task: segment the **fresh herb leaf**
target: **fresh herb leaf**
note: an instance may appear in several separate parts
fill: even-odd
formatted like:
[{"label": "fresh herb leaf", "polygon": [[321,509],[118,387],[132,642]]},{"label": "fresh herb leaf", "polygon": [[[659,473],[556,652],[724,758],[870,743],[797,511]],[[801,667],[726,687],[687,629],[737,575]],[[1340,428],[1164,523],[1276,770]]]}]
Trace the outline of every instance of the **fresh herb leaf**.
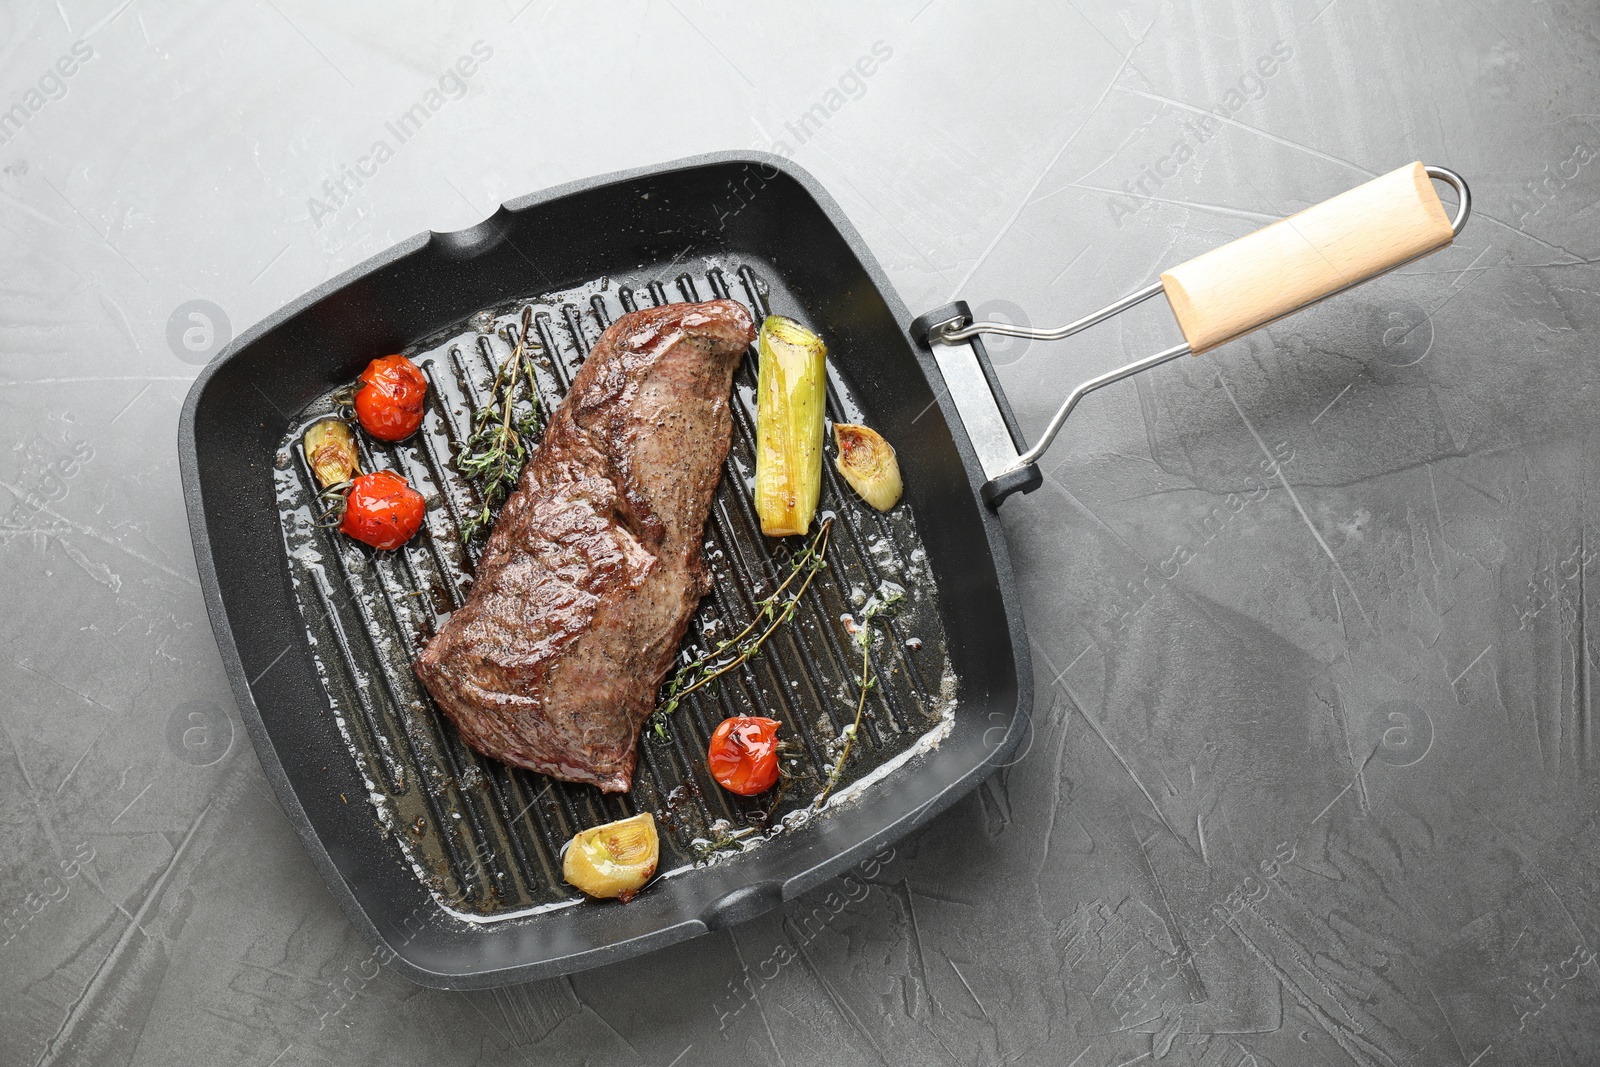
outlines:
[{"label": "fresh herb leaf", "polygon": [[757,602],[752,621],[735,636],[717,642],[711,649],[678,668],[666,685],[659,705],[649,720],[659,738],[666,740],[665,722],[689,693],[708,685],[714,686],[721,677],[742,665],[758,654],[769,637],[794,615],[799,602],[817,572],[827,566],[826,553],[832,522],[831,518],[824,520],[806,547],[791,560],[789,574],[773,593]]},{"label": "fresh herb leaf", "polygon": [[514,348],[498,368],[486,403],[474,413],[471,430],[456,456],[456,467],[461,476],[478,481],[481,507],[465,519],[460,531],[463,544],[493,524],[494,512],[515,487],[537,435],[540,406],[530,348],[532,307],[523,308],[520,336]]},{"label": "fresh herb leaf", "polygon": [[887,610],[904,596],[903,590],[886,584],[867,603],[853,633],[853,641],[861,649],[862,657],[859,698],[854,721],[843,730],[844,741],[836,760],[821,791],[813,803],[814,808],[820,809],[831,791],[839,781],[855,741],[860,732],[868,692],[876,687],[877,679],[871,672],[870,652],[873,635],[871,624],[873,619]]}]

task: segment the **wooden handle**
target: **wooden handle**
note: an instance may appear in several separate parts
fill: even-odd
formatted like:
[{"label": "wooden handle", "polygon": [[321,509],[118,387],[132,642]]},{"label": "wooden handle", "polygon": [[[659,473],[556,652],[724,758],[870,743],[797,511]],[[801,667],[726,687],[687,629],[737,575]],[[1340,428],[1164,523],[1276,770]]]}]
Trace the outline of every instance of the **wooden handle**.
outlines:
[{"label": "wooden handle", "polygon": [[1399,169],[1162,273],[1161,281],[1178,323],[1194,354],[1200,354],[1340,290],[1451,243],[1453,234],[1450,223],[1421,161]]}]

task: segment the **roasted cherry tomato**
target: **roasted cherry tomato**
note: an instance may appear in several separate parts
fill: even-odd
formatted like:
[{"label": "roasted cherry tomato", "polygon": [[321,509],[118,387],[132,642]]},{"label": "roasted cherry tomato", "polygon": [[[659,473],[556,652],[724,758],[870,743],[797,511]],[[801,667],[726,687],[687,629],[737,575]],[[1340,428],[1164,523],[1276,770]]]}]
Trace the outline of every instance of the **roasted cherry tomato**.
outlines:
[{"label": "roasted cherry tomato", "polygon": [[771,788],[779,778],[777,731],[781,724],[776,720],[751,716],[739,716],[724,720],[713,733],[709,746],[708,763],[712,776],[726,789],[742,796],[753,796]]},{"label": "roasted cherry tomato", "polygon": [[373,436],[384,441],[400,441],[414,433],[421,424],[427,388],[426,380],[421,371],[408,359],[399,355],[390,355],[372,361],[360,376],[361,384],[354,395],[354,407],[360,424]]},{"label": "roasted cherry tomato", "polygon": [[408,484],[403,477],[388,469],[359,475],[354,479],[347,496],[340,530],[355,539],[382,550],[397,549],[413,536],[422,524],[425,508],[423,497]]}]

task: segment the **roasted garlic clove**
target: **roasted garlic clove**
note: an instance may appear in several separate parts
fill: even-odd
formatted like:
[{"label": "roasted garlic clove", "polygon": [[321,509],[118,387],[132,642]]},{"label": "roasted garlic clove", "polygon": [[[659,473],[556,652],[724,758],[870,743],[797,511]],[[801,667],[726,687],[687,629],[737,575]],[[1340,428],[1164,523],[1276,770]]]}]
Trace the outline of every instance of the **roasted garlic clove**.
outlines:
[{"label": "roasted garlic clove", "polygon": [[328,418],[317,422],[306,431],[302,442],[307,460],[321,488],[326,489],[352,480],[359,471],[356,441],[348,423],[338,419]]},{"label": "roasted garlic clove", "polygon": [[889,511],[900,499],[904,488],[894,449],[881,435],[866,426],[835,423],[834,434],[839,453],[835,463],[837,469],[853,489],[870,505],[880,511]]},{"label": "roasted garlic clove", "polygon": [[574,836],[565,853],[562,872],[565,880],[590,896],[601,898],[615,898],[627,903],[655,873],[659,859],[659,842],[652,813],[644,813],[583,831]]}]

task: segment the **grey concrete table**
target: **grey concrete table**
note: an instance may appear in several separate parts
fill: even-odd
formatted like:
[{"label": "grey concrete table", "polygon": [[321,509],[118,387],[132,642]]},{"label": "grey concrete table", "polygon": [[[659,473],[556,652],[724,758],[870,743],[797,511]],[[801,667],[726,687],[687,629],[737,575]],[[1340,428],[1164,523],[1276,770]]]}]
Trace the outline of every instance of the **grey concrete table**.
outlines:
[{"label": "grey concrete table", "polygon": [[[1600,1057],[1600,898],[1588,585],[1600,542],[1589,543],[1600,278],[1600,11],[1594,1],[1391,3],[1386,0],[1003,5],[914,0],[897,5],[508,4],[444,15],[432,4],[9,2],[0,16],[0,386],[4,713],[0,1062],[7,1064],[1129,1064],[1578,1064]],[[577,177],[718,149],[778,146],[833,190],[914,310],[961,297],[991,315],[1050,325],[1102,305],[1192,255],[1416,158],[1457,168],[1472,180],[1479,211],[1455,247],[1208,356],[1165,367],[1087,401],[1048,456],[1045,488],[1002,509],[1024,594],[1040,696],[1020,759],[912,840],[825,922],[802,925],[828,890],[758,920],[621,966],[494,993],[427,992],[386,971],[344,921],[275,803],[234,710],[196,585],[173,448],[179,407],[196,369],[229,337],[305,290],[417,231],[469,226],[511,197]],[[1003,381],[1035,435],[1070,383],[1175,340],[1166,309],[1150,305],[1068,343],[996,345]],[[387,125],[422,103],[426,117],[402,144]],[[440,75],[475,54],[471,77]]]}]

